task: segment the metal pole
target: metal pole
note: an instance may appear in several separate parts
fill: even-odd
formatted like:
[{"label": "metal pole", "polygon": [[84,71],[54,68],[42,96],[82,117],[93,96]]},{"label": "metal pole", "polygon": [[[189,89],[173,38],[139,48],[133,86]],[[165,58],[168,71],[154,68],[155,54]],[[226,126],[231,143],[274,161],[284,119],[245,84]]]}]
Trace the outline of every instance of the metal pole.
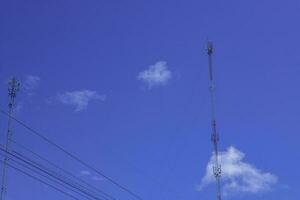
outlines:
[{"label": "metal pole", "polygon": [[221,200],[221,185],[220,181],[221,175],[221,166],[219,162],[219,155],[218,151],[219,151],[218,147],[219,137],[216,128],[215,106],[215,85],[214,81],[213,72],[212,61],[213,47],[212,43],[208,42],[207,47],[208,60],[209,68],[209,78],[210,84],[209,88],[211,99],[211,129],[212,127],[211,139],[213,146],[214,154],[214,158],[213,173],[216,180],[217,194],[217,200]]},{"label": "metal pole", "polygon": [[[10,142],[12,138],[12,121],[11,117],[13,113],[13,109],[15,102],[16,94],[19,90],[20,84],[15,78],[12,78],[9,83],[8,94],[9,98],[8,111],[9,115],[7,132],[6,136],[6,140],[5,147],[6,152],[10,151]],[[2,171],[2,184],[1,189],[0,200],[4,200],[7,191],[7,187],[6,183],[7,179],[7,167],[9,159],[7,154],[5,154]]]}]

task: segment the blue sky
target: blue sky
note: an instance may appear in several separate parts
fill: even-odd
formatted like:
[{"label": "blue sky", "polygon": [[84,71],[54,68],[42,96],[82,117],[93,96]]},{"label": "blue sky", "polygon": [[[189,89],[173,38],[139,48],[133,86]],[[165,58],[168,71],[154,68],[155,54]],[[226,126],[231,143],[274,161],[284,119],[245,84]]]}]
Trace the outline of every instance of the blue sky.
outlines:
[{"label": "blue sky", "polygon": [[[52,1],[21,1],[12,0],[0,2],[0,56],[0,80],[1,108],[7,108],[7,87],[5,83],[11,76],[16,76],[23,86],[18,94],[16,117],[23,120],[50,138],[95,166],[109,176],[132,189],[146,200],[161,199],[214,199],[214,185],[209,183],[199,191],[211,155],[207,57],[204,46],[208,37],[215,45],[214,63],[217,91],[217,116],[221,150],[226,155],[237,159],[227,160],[228,167],[244,166],[244,171],[235,172],[224,180],[223,185],[240,181],[256,173],[253,181],[262,181],[258,191],[251,191],[236,187],[228,191],[227,199],[247,199],[298,200],[300,196],[297,166],[299,166],[299,135],[300,95],[298,91],[300,67],[299,23],[300,15],[300,0],[278,1],[263,0],[247,1],[198,1],[194,0],[182,1],[80,1],[76,0]],[[94,180],[96,175],[66,157],[38,139],[30,136],[22,127],[14,125],[14,139],[26,145],[52,160],[61,164],[69,170],[121,199],[133,199],[104,180]],[[61,195],[10,170],[7,195],[9,199],[67,199]],[[0,120],[0,129],[3,134],[6,128],[6,118],[2,116]],[[266,178],[267,173],[273,178]]]}]

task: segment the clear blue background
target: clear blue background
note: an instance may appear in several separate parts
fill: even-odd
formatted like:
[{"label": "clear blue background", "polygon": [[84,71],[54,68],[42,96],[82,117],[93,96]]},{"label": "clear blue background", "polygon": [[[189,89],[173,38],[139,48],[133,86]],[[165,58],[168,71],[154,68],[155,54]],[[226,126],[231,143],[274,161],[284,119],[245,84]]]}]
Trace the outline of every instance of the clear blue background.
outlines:
[{"label": "clear blue background", "polygon": [[[64,0],[25,1],[10,0],[0,2],[0,80],[1,108],[7,108],[7,89],[4,81],[13,75],[22,80],[27,74],[41,77],[40,85],[31,98],[23,90],[19,93],[17,101],[23,103],[23,108],[15,115],[110,176],[132,189],[146,200],[169,199],[187,199],[191,200],[214,199],[214,186],[198,193],[195,189],[205,172],[205,168],[211,153],[207,58],[205,52],[206,38],[212,40],[215,45],[214,63],[217,82],[217,112],[222,151],[232,144],[246,154],[246,161],[265,171],[275,174],[279,180],[273,191],[264,194],[233,197],[229,199],[299,200],[300,196],[299,150],[300,82],[300,39],[300,0],[281,1],[262,0],[246,1],[230,0],[226,1],[216,0],[208,1],[184,0],[170,1],[164,0],[142,1]],[[7,197],[12,200],[25,199],[65,199],[67,198],[10,170]],[[92,102],[85,111],[74,113],[71,107],[46,102],[59,93],[82,89],[95,90],[108,96],[106,102]],[[27,134],[23,128],[15,125],[14,138],[78,174],[84,168],[68,159],[41,141]],[[136,77],[139,73],[158,60],[166,60],[173,76],[168,86],[148,90]],[[133,199],[105,181],[94,183],[122,199]],[[1,136],[5,133],[6,119],[3,115],[0,119]]]}]

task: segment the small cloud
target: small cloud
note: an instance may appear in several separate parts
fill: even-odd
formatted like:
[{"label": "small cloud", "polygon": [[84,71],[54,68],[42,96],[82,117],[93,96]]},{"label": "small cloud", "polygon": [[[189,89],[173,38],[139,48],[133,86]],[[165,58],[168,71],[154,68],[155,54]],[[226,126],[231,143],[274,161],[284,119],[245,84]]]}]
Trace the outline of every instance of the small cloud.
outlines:
[{"label": "small cloud", "polygon": [[75,106],[75,112],[81,111],[85,109],[87,109],[86,108],[91,100],[96,100],[105,101],[106,99],[106,95],[99,95],[96,91],[84,90],[80,90],[82,91],[78,91],[66,92],[62,94],[58,95],[58,100],[63,104]]},{"label": "small cloud", "polygon": [[167,82],[171,79],[172,75],[171,71],[169,70],[168,69],[167,62],[163,61],[158,61],[154,65],[148,66],[150,67],[146,70],[139,73],[137,79],[142,81],[148,84],[149,88],[151,88],[154,86],[158,86],[167,84]]},{"label": "small cloud", "polygon": [[[220,152],[220,158],[222,169],[222,183],[223,191],[224,195],[245,194],[247,193],[254,194],[271,190],[272,186],[277,183],[278,178],[274,175],[268,172],[263,172],[252,165],[243,161],[245,154],[235,148],[231,146],[224,152]],[[197,190],[201,190],[208,185],[214,183],[215,181],[212,170],[214,162],[214,156],[212,156],[206,167],[206,173],[197,189]]]},{"label": "small cloud", "polygon": [[24,107],[23,102],[18,102],[20,103],[15,104],[15,108],[14,108],[16,113],[19,113],[23,108]]},{"label": "small cloud", "polygon": [[32,90],[38,87],[40,79],[40,77],[31,75],[27,75],[25,78],[23,87],[27,90]]},{"label": "small cloud", "polygon": [[83,176],[90,176],[92,174],[90,172],[86,170],[82,170],[81,172],[80,170],[80,175]]},{"label": "small cloud", "polygon": [[103,181],[105,179],[102,177],[96,176],[92,176],[92,180],[97,181]]},{"label": "small cloud", "polygon": [[89,171],[85,170],[81,170],[83,171],[80,171],[80,176],[83,176],[88,178],[94,181],[103,181],[104,179],[105,178],[98,176],[94,175]]}]

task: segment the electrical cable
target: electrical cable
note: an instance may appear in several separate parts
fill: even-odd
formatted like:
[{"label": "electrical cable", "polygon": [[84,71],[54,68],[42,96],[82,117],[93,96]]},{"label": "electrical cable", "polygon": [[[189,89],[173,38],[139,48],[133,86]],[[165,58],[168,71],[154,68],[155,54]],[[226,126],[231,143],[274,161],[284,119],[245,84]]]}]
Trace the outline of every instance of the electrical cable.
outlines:
[{"label": "electrical cable", "polygon": [[[93,188],[89,190],[94,190],[95,192],[99,192],[104,199],[109,200],[116,200],[116,198],[110,195],[103,191],[92,185],[80,178],[74,175],[70,172],[66,170],[54,163],[40,155],[36,153],[32,150],[19,143],[14,140],[11,140],[12,143],[26,151],[32,154],[38,158],[46,162],[50,165],[60,170],[74,179],[75,179],[78,181],[79,181],[84,184],[88,187]],[[87,187],[81,186],[85,188]]]},{"label": "electrical cable", "polygon": [[41,166],[37,166],[40,165],[36,163],[33,161],[29,160],[29,161],[24,159],[19,156],[5,150],[6,149],[0,148],[0,150],[13,157],[34,168],[55,179],[68,186],[72,188],[74,188],[84,194],[96,200],[103,200],[99,198],[98,198],[82,189],[83,188],[79,188],[73,184],[68,182],[62,178],[61,177],[57,177],[57,175],[53,175],[53,171],[52,173],[47,169],[42,169],[45,168]]},{"label": "electrical cable", "polygon": [[50,144],[66,154],[67,155],[83,165],[84,166],[95,172],[99,175],[103,177],[113,184],[129,194],[139,200],[144,200],[140,196],[133,192],[128,188],[122,185],[98,170],[96,168],[82,160],[79,157],[72,153],[66,150],[66,149],[59,145],[54,142],[34,129],[27,125],[25,123],[10,115],[2,109],[0,107],[0,113],[1,113],[8,117],[12,119],[19,124],[28,130],[33,134],[39,137],[49,144]]},{"label": "electrical cable", "polygon": [[[23,174],[24,175],[25,175],[45,185],[46,185],[51,188],[70,197],[71,198],[77,200],[82,200],[74,196],[73,195],[66,192],[61,189],[50,184],[41,179],[34,176],[30,174],[25,171],[18,168],[8,163],[7,162],[7,166],[8,166],[13,169]],[[1,163],[5,162],[2,160],[0,160]]]}]

